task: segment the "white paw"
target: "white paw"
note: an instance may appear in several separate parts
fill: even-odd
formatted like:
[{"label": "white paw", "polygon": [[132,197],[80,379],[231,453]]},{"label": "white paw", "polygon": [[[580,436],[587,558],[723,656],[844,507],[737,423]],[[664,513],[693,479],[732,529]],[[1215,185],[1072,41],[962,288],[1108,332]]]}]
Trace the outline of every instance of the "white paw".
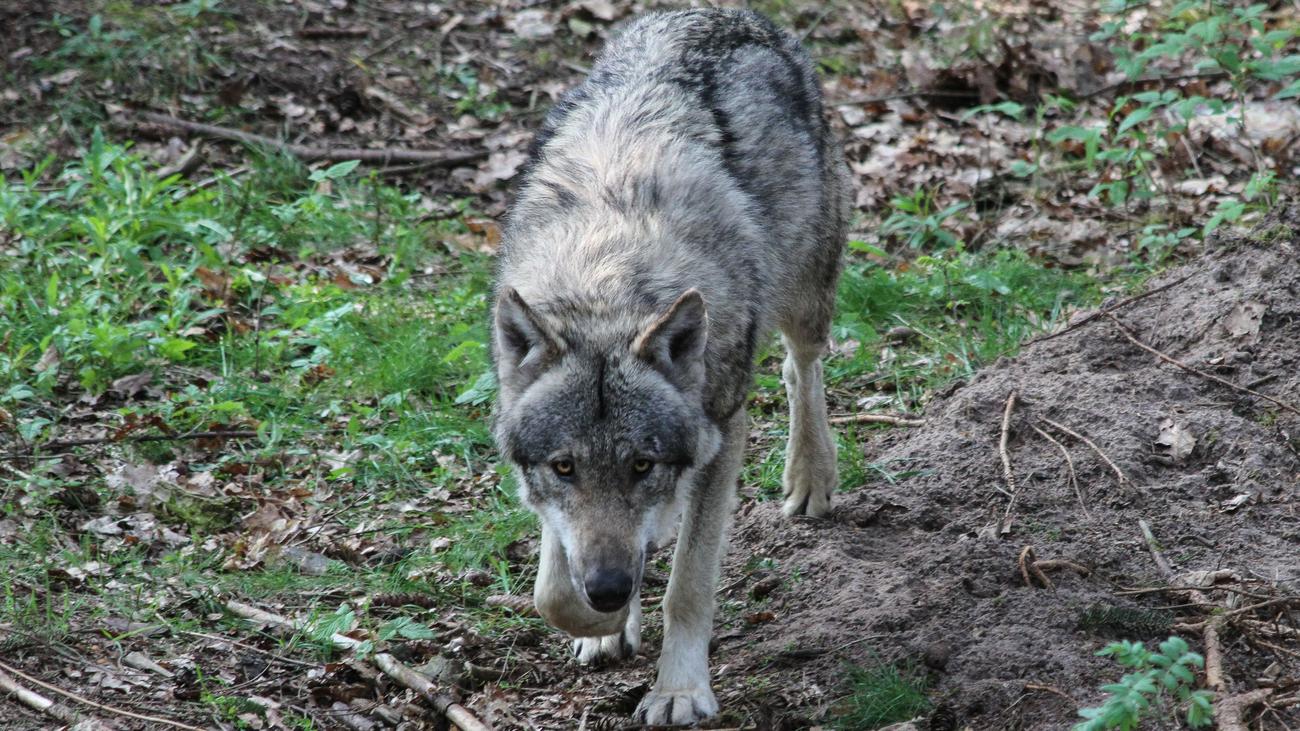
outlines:
[{"label": "white paw", "polygon": [[815,517],[823,517],[829,513],[831,505],[831,486],[834,482],[823,483],[805,478],[796,478],[786,480],[786,493],[782,508],[782,513],[788,517],[804,515]]},{"label": "white paw", "polygon": [[693,724],[717,715],[719,707],[714,694],[708,686],[671,690],[652,689],[640,702],[634,716],[637,722],[649,725],[676,725]]},{"label": "white paw", "polygon": [[582,664],[588,664],[628,659],[635,656],[639,648],[639,637],[630,636],[626,628],[622,633],[600,637],[576,638],[573,643],[573,653],[578,662]]},{"label": "white paw", "polygon": [[639,593],[631,600],[631,608],[621,632],[605,636],[576,638],[573,643],[573,654],[580,664],[587,664],[623,660],[635,657],[640,645],[640,624],[641,617]]}]

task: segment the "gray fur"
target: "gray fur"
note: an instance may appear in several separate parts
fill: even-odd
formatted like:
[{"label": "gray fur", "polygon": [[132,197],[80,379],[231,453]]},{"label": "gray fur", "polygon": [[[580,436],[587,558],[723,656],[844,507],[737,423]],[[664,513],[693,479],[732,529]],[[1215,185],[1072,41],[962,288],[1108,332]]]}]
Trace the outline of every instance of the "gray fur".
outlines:
[{"label": "gray fur", "polygon": [[835,484],[835,446],[826,418],[820,359],[827,342],[847,218],[849,186],[841,151],[826,125],[812,63],[794,38],[755,13],[730,10],[691,10],[640,17],[608,44],[587,79],[557,103],[538,134],[505,229],[499,264],[494,349],[500,388],[494,428],[501,451],[515,466],[524,502],[541,516],[544,544],[535,598],[543,617],[578,637],[574,648],[582,661],[633,654],[639,645],[640,611],[598,612],[587,599],[584,581],[596,570],[620,569],[639,583],[646,555],[682,520],[665,607],[665,637],[657,682],[637,711],[646,723],[693,722],[717,712],[706,665],[716,577],[747,431],[744,401],[751,385],[755,348],[778,328],[789,352],[784,372],[792,408],[785,513],[823,515]]}]

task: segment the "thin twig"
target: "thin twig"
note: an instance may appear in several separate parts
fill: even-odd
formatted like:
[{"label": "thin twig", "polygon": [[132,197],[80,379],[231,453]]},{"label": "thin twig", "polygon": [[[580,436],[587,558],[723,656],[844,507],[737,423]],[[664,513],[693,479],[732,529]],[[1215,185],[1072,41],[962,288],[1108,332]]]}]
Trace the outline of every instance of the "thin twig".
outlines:
[{"label": "thin twig", "polygon": [[[402,685],[418,693],[432,703],[437,711],[463,731],[491,731],[491,727],[478,720],[469,710],[454,701],[451,696],[438,691],[431,681],[399,661],[390,654],[380,652],[372,656],[373,663],[388,676]],[[224,604],[228,610],[237,616],[291,632],[298,632],[304,628],[303,624],[234,600],[229,600]],[[331,644],[342,650],[354,650],[365,643],[339,633],[333,633],[329,639]]]},{"label": "thin twig", "polygon": [[1071,704],[1076,704],[1077,701],[1061,690],[1053,686],[1034,683],[1026,683],[1024,686],[1025,690],[1032,690],[1048,692],[1056,695],[1064,699]]},{"label": "thin twig", "polygon": [[317,161],[337,161],[358,160],[367,164],[424,163],[446,167],[450,167],[478,161],[487,157],[488,151],[482,150],[451,152],[393,148],[371,149],[366,148],[322,147],[287,143],[266,136],[209,124],[189,121],[158,113],[143,111],[131,111],[130,115],[146,122],[205,136],[274,148],[292,155],[306,162]]},{"label": "thin twig", "polygon": [[1300,416],[1300,409],[1292,405],[1244,386],[1239,385],[1217,376],[1200,370],[1175,359],[1168,355],[1140,341],[1126,325],[1109,313],[1105,314],[1131,343],[1167,362],[1193,374],[1220,384],[1230,388],[1270,402],[1282,408]]},{"label": "thin twig", "polygon": [[1083,496],[1077,477],[1071,455],[1066,447],[1036,425],[1031,423],[1031,428],[1041,436],[1056,446],[1061,452],[1067,465],[1068,475],[1069,482],[1073,488],[1079,503],[1081,509],[1087,519],[1092,519]]},{"label": "thin twig", "polygon": [[849,97],[842,99],[827,100],[827,106],[858,105],[878,103],[888,101],[915,98],[964,99],[972,99],[980,97],[978,92],[950,91],[942,91],[911,90],[876,96]]},{"label": "thin twig", "polygon": [[1265,595],[1245,591],[1225,585],[1215,585],[1211,586],[1172,586],[1158,587],[1126,588],[1113,592],[1116,596],[1134,596],[1155,593],[1184,592],[1196,590],[1218,590],[1232,592],[1247,597],[1261,599],[1270,598]]},{"label": "thin twig", "polygon": [[178,630],[179,633],[189,636],[222,642],[230,645],[261,654],[276,661],[287,664],[310,668],[317,668],[321,664],[302,661],[280,655],[270,651],[245,643],[217,635],[185,630]]},{"label": "thin twig", "polygon": [[1150,552],[1162,575],[1168,580],[1174,579],[1174,572],[1172,567],[1164,556],[1154,535],[1148,523],[1143,519],[1139,519],[1139,527]]},{"label": "thin twig", "polygon": [[861,423],[877,423],[903,427],[920,427],[926,423],[924,419],[914,419],[902,416],[897,416],[882,414],[860,413],[856,414],[829,417],[828,422],[832,425],[854,424]]},{"label": "thin twig", "polygon": [[1092,313],[1059,331],[1039,336],[1030,340],[1023,345],[1022,349],[1038,343],[1044,342],[1067,334],[1113,312],[1126,307],[1151,296],[1167,290],[1185,282],[1194,275],[1188,274],[1163,285],[1124,299],[1114,305]]},{"label": "thin twig", "polygon": [[1008,491],[1011,495],[1001,523],[1000,532],[1006,535],[1010,530],[1010,520],[1018,494],[1017,487],[1015,483],[1008,447],[1010,424],[1017,393],[1013,390],[1008,394],[1001,423],[999,443],[999,453],[1003,468],[1003,475]]},{"label": "thin twig", "polygon": [[1228,76],[1227,72],[1209,72],[1151,77],[1124,80],[1092,91],[1079,96],[1078,101],[1082,101],[1101,96],[1108,95],[1117,91],[1153,84],[1163,85],[1179,81],[1202,79],[1206,80],[1226,78]]},{"label": "thin twig", "polygon": [[1090,439],[1064,425],[1041,416],[1041,421],[1066,434],[1084,443],[1096,453],[1100,459],[1112,469],[1121,485],[1131,484],[1124,472]]},{"label": "thin twig", "polygon": [[52,685],[26,674],[0,661],[0,671],[11,674],[51,692],[61,695],[80,704],[92,707],[112,714],[156,724],[160,724],[189,731],[202,731],[202,729],[169,719],[139,714],[126,710],[98,703]]},{"label": "thin twig", "polygon": [[1046,560],[1036,560],[1034,563],[1037,568],[1044,571],[1048,570],[1065,569],[1069,569],[1085,577],[1091,575],[1091,570],[1087,567],[1067,559],[1048,559]]},{"label": "thin twig", "polygon": [[[226,430],[224,431],[209,431],[172,434],[147,435],[127,437],[119,439],[108,437],[52,441],[34,446],[46,451],[59,451],[74,447],[99,445],[106,444],[195,440],[208,438],[241,439],[254,438],[258,436],[258,432],[251,430]],[[17,457],[25,455],[11,454],[5,457]]]}]

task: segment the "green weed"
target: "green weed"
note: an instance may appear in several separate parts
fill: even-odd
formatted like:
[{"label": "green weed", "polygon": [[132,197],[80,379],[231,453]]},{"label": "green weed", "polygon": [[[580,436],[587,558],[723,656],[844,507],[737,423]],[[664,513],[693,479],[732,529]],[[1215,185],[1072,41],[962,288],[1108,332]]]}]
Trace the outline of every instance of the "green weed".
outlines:
[{"label": "green weed", "polygon": [[1175,710],[1167,705],[1172,701],[1180,706],[1184,705],[1187,724],[1193,728],[1206,727],[1213,723],[1212,692],[1196,689],[1195,668],[1204,667],[1204,658],[1190,650],[1186,642],[1180,637],[1172,636],[1160,644],[1159,651],[1149,651],[1140,642],[1122,641],[1105,646],[1097,655],[1112,657],[1121,665],[1135,670],[1116,683],[1101,687],[1109,694],[1102,706],[1081,709],[1078,714],[1087,720],[1074,726],[1074,731],[1103,731],[1110,729],[1135,730],[1144,717],[1173,715]]},{"label": "green weed", "polygon": [[854,667],[849,670],[849,695],[838,703],[833,714],[832,722],[836,728],[855,731],[878,728],[889,724],[910,720],[925,713],[932,706],[927,695],[928,680],[914,662],[881,663],[866,667]]}]

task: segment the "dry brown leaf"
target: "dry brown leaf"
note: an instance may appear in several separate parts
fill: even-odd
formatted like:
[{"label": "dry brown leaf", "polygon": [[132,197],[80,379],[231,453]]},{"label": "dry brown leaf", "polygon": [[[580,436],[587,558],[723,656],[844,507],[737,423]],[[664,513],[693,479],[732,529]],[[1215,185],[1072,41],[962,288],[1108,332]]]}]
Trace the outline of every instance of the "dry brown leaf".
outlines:
[{"label": "dry brown leaf", "polygon": [[1229,337],[1235,340],[1253,342],[1258,335],[1266,308],[1265,304],[1254,302],[1241,302],[1222,321],[1223,329]]},{"label": "dry brown leaf", "polygon": [[1174,463],[1180,463],[1190,456],[1196,445],[1196,439],[1187,429],[1170,418],[1165,418],[1160,425],[1160,432],[1154,444],[1156,454]]},{"label": "dry brown leaf", "polygon": [[520,38],[531,40],[538,40],[548,38],[554,35],[556,31],[556,25],[549,20],[549,15],[545,10],[537,9],[529,9],[517,13],[508,23],[508,27]]},{"label": "dry brown leaf", "polygon": [[124,399],[132,398],[139,392],[149,385],[153,378],[153,374],[147,372],[120,377],[113,381],[108,390],[115,395]]},{"label": "dry brown leaf", "polygon": [[576,4],[587,11],[595,18],[608,22],[613,21],[618,15],[617,10],[610,0],[582,0]]}]

